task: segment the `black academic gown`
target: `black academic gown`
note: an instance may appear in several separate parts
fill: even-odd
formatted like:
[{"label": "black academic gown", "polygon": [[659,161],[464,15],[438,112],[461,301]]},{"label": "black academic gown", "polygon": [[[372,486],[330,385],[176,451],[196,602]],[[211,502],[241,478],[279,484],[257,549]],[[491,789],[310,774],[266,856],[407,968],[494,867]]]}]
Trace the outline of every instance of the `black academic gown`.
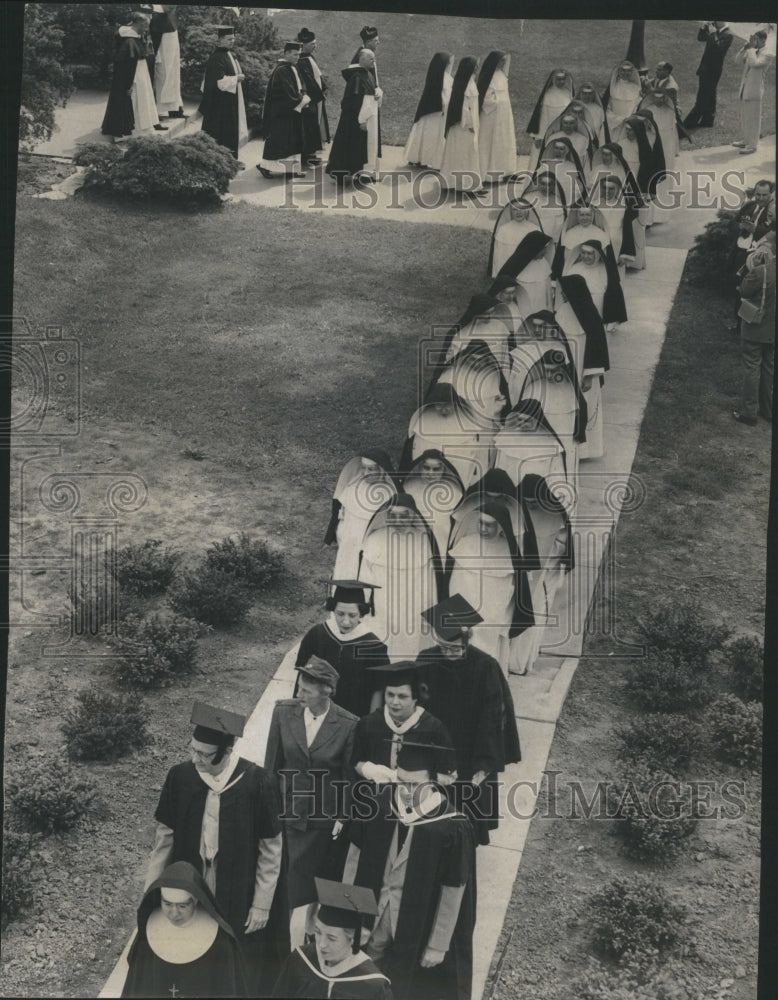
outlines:
[{"label": "black academic gown", "polygon": [[[446,660],[436,646],[421,652],[417,658],[420,682],[428,690],[427,710],[441,721],[453,738],[457,761],[458,781],[449,789],[454,798],[472,818],[478,844],[489,844],[489,831],[497,828],[499,809],[497,775],[508,764],[521,760],[519,739],[512,696],[503,672],[495,659],[476,647],[469,645],[464,656],[458,660]],[[477,771],[484,771],[487,776],[481,786],[472,786],[470,780]]]},{"label": "black academic gown", "polygon": [[280,160],[302,154],[304,148],[303,127],[303,118],[306,111],[298,112],[293,109],[299,105],[306,92],[302,76],[290,62],[279,61],[268,80],[263,113],[263,132],[265,139],[263,159],[270,160]]},{"label": "black academic gown", "polygon": [[[476,910],[475,847],[471,823],[445,802],[440,811],[414,824],[396,929],[391,947],[382,958],[381,965],[391,981],[395,998],[402,1000],[471,1000],[473,955],[472,944]],[[349,837],[361,850],[354,884],[371,888],[379,899],[387,858],[398,821],[391,806],[392,786],[381,792],[377,815],[363,823],[349,825]],[[463,885],[465,889],[450,945],[442,964],[430,969],[423,969],[420,964],[435,920],[441,887]]]},{"label": "black academic gown", "polygon": [[315,59],[311,54],[302,54],[298,60],[297,69],[303,83],[306,92],[311,99],[311,104],[306,107],[302,113],[303,135],[303,155],[311,155],[323,149],[324,143],[330,141],[329,125],[327,117],[325,99],[326,85],[322,79],[321,87],[317,81],[312,66]]},{"label": "black academic gown", "polygon": [[341,72],[347,83],[341,103],[341,115],[331,147],[326,172],[333,177],[350,176],[360,172],[367,161],[367,132],[360,127],[358,119],[364,95],[375,95],[375,83],[368,70],[357,65],[351,65]]},{"label": "black academic gown", "polygon": [[[378,150],[377,154],[380,159],[382,153],[381,130],[381,111],[379,107],[378,114]],[[377,68],[375,65],[367,71],[374,88],[378,86]],[[353,64],[357,64],[359,59],[359,54],[364,46],[357,49],[351,61]]]},{"label": "black academic gown", "polygon": [[[356,725],[352,758],[352,767],[359,762],[370,762],[391,767],[392,741],[396,733],[385,721],[384,708],[382,707],[361,718]],[[438,773],[448,773],[456,769],[456,757],[451,739],[444,725],[425,709],[416,724],[397,738],[400,744],[406,739],[412,742],[421,742],[444,748],[451,747],[451,751],[442,750],[436,751]],[[390,675],[386,674],[383,679],[388,680]]]},{"label": "black academic gown", "polygon": [[[285,894],[280,877],[266,929],[245,936],[243,928],[253,900],[259,840],[277,836],[281,831],[279,818],[281,807],[276,782],[264,769],[241,757],[230,782],[242,775],[241,779],[221,794],[220,801],[216,901],[231,927],[246,959],[251,986],[269,989],[278,973],[282,959],[289,953],[288,918],[284,905]],[[187,762],[172,767],[164,782],[154,819],[175,831],[170,863],[186,860],[202,873],[203,863],[200,853],[202,822],[208,788],[199,776],[193,763]]]},{"label": "black academic gown", "polygon": [[211,135],[218,143],[231,151],[236,158],[238,154],[239,136],[239,94],[223,91],[218,88],[217,82],[226,76],[234,76],[234,66],[228,49],[218,48],[210,55],[205,67],[203,89],[203,94],[198,110],[203,117],[202,130]]},{"label": "black academic gown", "polygon": [[305,666],[313,654],[327,661],[338,671],[339,679],[333,700],[342,708],[358,717],[365,715],[370,711],[370,701],[378,682],[378,674],[366,672],[366,668],[381,665],[389,662],[386,645],[371,632],[350,640],[346,637],[336,636],[324,622],[313,627],[302,639],[296,661],[296,666]]},{"label": "black academic gown", "polygon": [[311,998],[331,998],[335,1000],[392,1000],[393,994],[389,980],[366,955],[362,954],[363,961],[342,974],[333,976],[322,970],[314,943],[297,948],[289,957],[275,985],[272,996],[278,998]]},{"label": "black academic gown", "polygon": [[131,97],[128,92],[133,84],[139,59],[146,58],[146,45],[141,37],[123,37],[116,33],[114,40],[113,73],[109,93],[108,102],[101,128],[102,134],[120,137],[131,134],[135,126]]}]

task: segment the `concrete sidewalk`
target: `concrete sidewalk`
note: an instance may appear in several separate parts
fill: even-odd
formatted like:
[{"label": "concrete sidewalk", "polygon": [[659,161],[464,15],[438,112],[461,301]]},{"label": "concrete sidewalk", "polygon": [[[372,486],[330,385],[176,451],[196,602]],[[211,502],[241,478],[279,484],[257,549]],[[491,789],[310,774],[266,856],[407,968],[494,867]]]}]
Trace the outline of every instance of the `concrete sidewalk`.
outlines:
[{"label": "concrete sidewalk", "polygon": [[[630,479],[644,412],[689,246],[716,214],[715,198],[735,186],[748,187],[761,176],[774,177],[775,151],[772,140],[753,156],[740,158],[733,149],[693,150],[682,152],[678,162],[689,198],[681,207],[657,214],[657,224],[649,230],[646,270],[628,275],[624,286],[629,320],[608,337],[611,365],[603,388],[605,457],[582,463],[578,484],[578,503],[575,520],[576,568],[558,594],[554,610],[558,621],[548,629],[535,670],[530,675],[509,677],[517,713],[523,759],[503,774],[503,817],[490,845],[478,849],[478,907],[474,949],[473,999],[482,996],[515,881],[558,718],[581,655],[586,621],[619,517],[641,503],[639,485]],[[327,193],[328,178],[323,179],[319,194],[315,184],[305,188],[311,194],[308,202],[296,200],[304,188],[292,186],[293,203],[288,203],[290,182],[263,180],[253,167],[261,154],[261,143],[249,144],[240,153],[248,168],[235,179],[230,191],[235,200],[270,207],[352,214],[368,212],[370,217],[491,228],[499,207],[507,198],[504,185],[494,189],[496,204],[491,209],[471,202],[459,209],[449,204],[427,210],[408,198],[398,206],[398,184],[388,178],[374,186],[378,200],[369,210],[350,201],[335,209]],[[284,658],[252,714],[239,748],[243,755],[262,764],[270,716],[276,699],[292,695],[296,646]],[[691,174],[709,170],[710,189],[705,202],[695,208],[691,202]],[[100,996],[119,996],[127,966],[123,955]],[[386,148],[381,170],[400,163],[402,150]],[[517,790],[508,808],[506,798],[510,788]]]}]

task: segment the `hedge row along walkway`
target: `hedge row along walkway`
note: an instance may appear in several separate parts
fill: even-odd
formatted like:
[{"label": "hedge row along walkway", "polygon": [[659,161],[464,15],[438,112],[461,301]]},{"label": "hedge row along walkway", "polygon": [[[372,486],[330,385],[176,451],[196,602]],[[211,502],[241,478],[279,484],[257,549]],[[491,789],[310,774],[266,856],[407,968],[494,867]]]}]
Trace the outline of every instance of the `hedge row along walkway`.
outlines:
[{"label": "hedge row along walkway", "polygon": [[[478,909],[474,949],[473,998],[482,997],[516,877],[557,722],[582,651],[585,627],[598,577],[608,572],[609,548],[618,520],[642,501],[639,484],[630,479],[643,415],[664,339],[666,326],[690,245],[717,211],[713,200],[730,189],[749,187],[758,179],[775,175],[775,149],[765,143],[755,156],[741,159],[733,149],[725,148],[684,151],[677,160],[687,198],[681,207],[657,213],[657,224],[648,231],[647,269],[627,276],[625,291],[629,320],[608,338],[611,366],[604,388],[606,456],[585,462],[579,475],[579,499],[574,526],[576,538],[576,568],[556,598],[557,625],[548,629],[535,670],[526,676],[510,675],[509,680],[516,708],[524,760],[508,768],[503,776],[503,818],[489,845],[477,851]],[[291,192],[300,210],[354,214],[370,211],[372,217],[462,225],[490,229],[498,209],[470,203],[459,209],[448,203],[437,209],[425,209],[406,200],[401,210],[397,205],[399,186],[388,178],[374,185],[378,202],[368,210],[345,197],[339,209],[317,202],[316,185],[295,185]],[[296,646],[289,650],[250,717],[238,752],[262,764],[268,726],[275,700],[292,695]],[[271,207],[289,207],[289,183],[263,180],[254,167],[261,154],[262,142],[250,142],[240,152],[247,167],[230,186],[233,200]],[[119,997],[126,972],[126,949],[99,996]],[[401,165],[402,149],[385,146],[382,172]],[[703,207],[689,205],[695,171]],[[325,176],[319,189],[335,198],[334,186]],[[472,294],[487,280],[474,274]],[[497,189],[501,205],[507,200],[504,185]],[[510,809],[506,808],[506,789],[512,789]]]}]

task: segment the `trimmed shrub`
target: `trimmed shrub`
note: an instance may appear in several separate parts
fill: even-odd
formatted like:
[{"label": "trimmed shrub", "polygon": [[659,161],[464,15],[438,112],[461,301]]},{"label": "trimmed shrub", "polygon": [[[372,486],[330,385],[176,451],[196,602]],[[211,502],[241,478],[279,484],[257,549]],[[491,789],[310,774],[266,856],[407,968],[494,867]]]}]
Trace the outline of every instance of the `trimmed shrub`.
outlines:
[{"label": "trimmed shrub", "polygon": [[722,648],[732,631],[725,625],[714,626],[705,616],[698,601],[679,599],[664,604],[647,614],[644,620],[638,620],[639,631],[649,647],[658,650],[666,650],[677,660],[683,660],[696,669],[702,670],[708,666],[710,653]]},{"label": "trimmed shrub", "polygon": [[188,617],[174,616],[164,618],[158,614],[145,617],[130,615],[123,621],[119,635],[110,643],[119,655],[115,668],[117,680],[125,688],[148,689],[169,686],[179,676],[192,673],[195,667],[198,650],[198,640],[205,630],[203,624]]},{"label": "trimmed shrub", "polygon": [[761,764],[763,735],[762,706],[757,702],[745,703],[735,696],[728,694],[720,696],[711,706],[707,718],[707,727],[718,756],[742,767],[758,768]]},{"label": "trimmed shrub", "polygon": [[76,760],[113,761],[135,749],[145,746],[150,741],[146,727],[148,715],[138,694],[115,695],[109,692],[84,689],[77,696],[78,705],[68,711],[61,727],[70,757]]},{"label": "trimmed shrub", "polygon": [[172,582],[181,557],[180,553],[170,548],[162,548],[162,541],[155,539],[147,539],[143,544],[126,546],[116,553],[116,575],[123,592],[146,597],[164,592]]},{"label": "trimmed shrub", "polygon": [[720,209],[715,220],[707,224],[702,233],[697,236],[688,256],[687,279],[690,283],[710,288],[725,294],[734,287],[734,277],[731,272],[731,255],[739,234],[737,212],[724,209]]},{"label": "trimmed shrub", "polygon": [[121,160],[124,154],[123,150],[115,144],[102,142],[93,142],[77,147],[73,157],[73,163],[77,166],[85,167],[84,184],[92,188],[107,187],[111,171]]},{"label": "trimmed shrub", "polygon": [[627,672],[626,689],[629,696],[638,707],[650,712],[676,712],[703,706],[714,696],[710,686],[686,661],[676,659],[669,651],[650,653],[645,659],[632,665]]},{"label": "trimmed shrub", "polygon": [[685,937],[685,924],[688,918],[687,908],[674,902],[658,884],[648,877],[637,875],[627,878],[617,878],[591,897],[589,917],[592,928],[591,945],[596,954],[605,959],[619,963],[634,962],[638,965],[650,963],[655,957],[666,953],[672,948],[682,943]]},{"label": "trimmed shrub", "polygon": [[233,575],[212,567],[205,560],[196,572],[185,572],[169,595],[169,604],[177,612],[216,628],[226,628],[237,624],[245,619],[253,602],[252,596],[246,584]]},{"label": "trimmed shrub", "polygon": [[71,585],[68,589],[68,597],[72,606],[72,628],[77,635],[99,635],[109,631],[114,631],[120,616],[120,599],[111,574],[110,567],[106,566],[103,579],[100,583],[90,579],[80,581],[75,590]]},{"label": "trimmed shrub", "polygon": [[117,158],[93,155],[90,146],[81,151],[82,165],[88,166],[84,178],[84,190],[97,189],[116,196],[138,200],[158,198],[167,202],[221,203],[221,195],[226,193],[230,181],[238,172],[237,162],[230,152],[218,144],[210,135],[200,132],[171,140],[142,136],[128,141],[125,153]]},{"label": "trimmed shrub", "polygon": [[92,813],[98,790],[88,778],[83,777],[59,756],[31,760],[15,775],[11,775],[7,782],[8,799],[32,828],[47,834],[69,830],[83,817]]},{"label": "trimmed shrub", "polygon": [[622,760],[632,764],[639,764],[652,769],[684,770],[689,764],[699,744],[701,736],[700,727],[686,716],[678,714],[649,714],[640,717],[626,725],[616,728],[615,732],[622,744],[619,754]]},{"label": "trimmed shrub", "polygon": [[696,820],[691,817],[691,795],[684,795],[684,786],[666,771],[637,766],[608,789],[608,811],[615,821],[615,831],[622,840],[628,854],[637,859],[660,863],[669,861],[677,856],[696,827]]},{"label": "trimmed shrub", "polygon": [[258,589],[266,588],[279,577],[284,568],[284,558],[282,553],[270,549],[264,541],[253,539],[246,533],[241,533],[237,540],[228,536],[220,542],[214,542],[205,554],[205,563],[211,570],[228,574]]},{"label": "trimmed shrub", "polygon": [[724,648],[724,657],[733,690],[738,696],[747,701],[761,701],[763,697],[764,667],[763,646],[755,637],[740,637]]},{"label": "trimmed shrub", "polygon": [[3,928],[24,909],[33,903],[32,881],[33,863],[32,851],[35,839],[29,834],[3,829],[2,869],[2,901],[0,909]]}]

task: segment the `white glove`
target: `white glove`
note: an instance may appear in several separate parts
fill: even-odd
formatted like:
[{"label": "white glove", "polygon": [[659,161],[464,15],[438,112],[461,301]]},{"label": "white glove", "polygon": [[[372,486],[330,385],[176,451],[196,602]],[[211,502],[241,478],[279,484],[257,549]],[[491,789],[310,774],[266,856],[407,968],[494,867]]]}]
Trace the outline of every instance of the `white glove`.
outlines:
[{"label": "white glove", "polygon": [[383,783],[392,783],[396,781],[396,772],[384,765],[376,764],[372,762],[366,762],[362,767],[362,773],[365,778],[378,784]]}]

